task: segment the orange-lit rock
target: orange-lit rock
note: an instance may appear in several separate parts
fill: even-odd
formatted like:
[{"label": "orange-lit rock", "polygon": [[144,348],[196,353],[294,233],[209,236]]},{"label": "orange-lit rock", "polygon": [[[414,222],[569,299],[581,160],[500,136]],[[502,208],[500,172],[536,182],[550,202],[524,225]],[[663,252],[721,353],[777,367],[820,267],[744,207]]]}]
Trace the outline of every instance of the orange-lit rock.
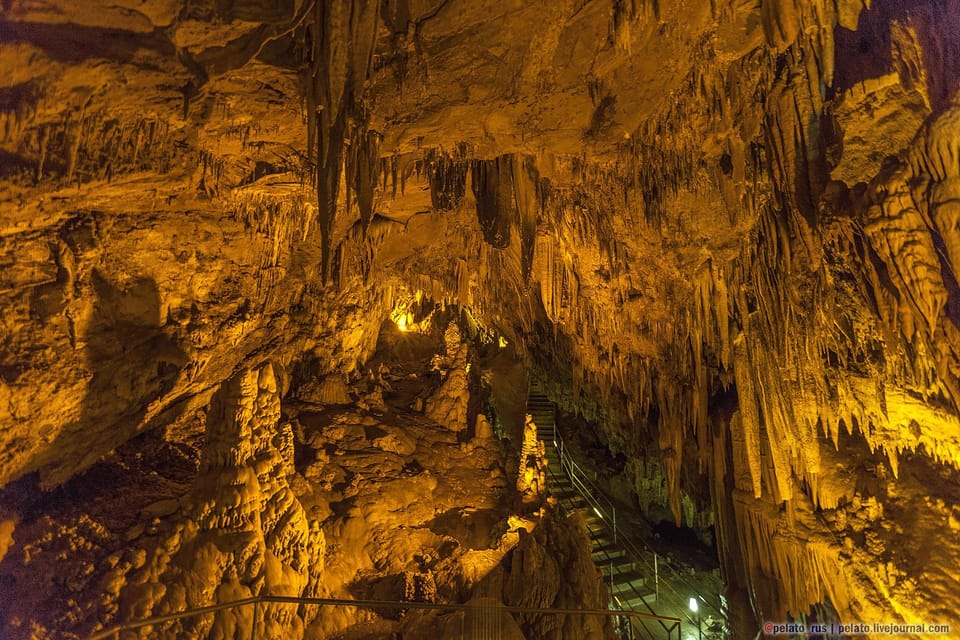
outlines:
[{"label": "orange-lit rock", "polygon": [[543,497],[546,487],[546,474],[545,443],[537,439],[537,426],[528,413],[524,423],[519,459],[519,466],[517,476],[517,489],[525,503],[532,503]]},{"label": "orange-lit rock", "polygon": [[[948,621],[960,626],[960,197],[960,7],[935,0],[622,1],[362,0],[247,2],[10,0],[0,7],[0,635],[13,638],[85,632],[120,621],[275,588],[293,593],[345,595],[358,579],[365,594],[457,601],[522,593],[512,577],[499,576],[494,595],[470,591],[516,547],[549,578],[547,542],[491,529],[507,517],[519,459],[525,491],[542,480],[521,449],[526,380],[492,357],[499,338],[583,430],[594,465],[611,489],[655,520],[674,522],[713,540],[744,638],[762,622],[813,613],[841,621]],[[311,610],[295,628],[335,634],[360,622],[352,612],[321,619]],[[543,585],[541,603],[598,601],[586,577],[581,590],[565,598]],[[463,487],[444,486],[445,455],[462,461]],[[253,619],[205,621],[229,636]],[[264,624],[293,622],[281,606],[268,612]]]}]

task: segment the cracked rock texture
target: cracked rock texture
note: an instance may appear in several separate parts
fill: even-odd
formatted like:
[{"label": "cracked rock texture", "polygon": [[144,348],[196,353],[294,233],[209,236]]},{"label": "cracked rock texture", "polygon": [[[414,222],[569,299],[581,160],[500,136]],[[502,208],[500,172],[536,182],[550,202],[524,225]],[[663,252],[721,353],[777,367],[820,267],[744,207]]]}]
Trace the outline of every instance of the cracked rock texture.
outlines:
[{"label": "cracked rock texture", "polygon": [[[469,590],[446,591],[428,559],[385,569],[383,556],[346,558],[349,568],[331,568],[331,547],[354,526],[378,546],[380,507],[305,500],[307,481],[342,495],[369,482],[378,465],[350,476],[324,460],[356,446],[398,456],[397,477],[425,438],[464,447],[481,411],[464,345],[442,353],[443,383],[425,365],[414,380],[371,367],[384,324],[440,335],[427,321],[435,307],[462,311],[456,321],[478,355],[502,340],[588,433],[601,476],[652,518],[687,527],[715,542],[738,633],[747,638],[762,622],[812,614],[840,621],[960,622],[960,116],[960,4],[951,0],[357,0],[75,2],[8,0],[0,6],[0,580],[0,623],[18,637],[82,630],[188,601],[161,577],[195,554],[217,559],[205,601],[269,588],[338,594],[370,562],[391,579],[384,591],[467,599]],[[276,405],[289,388],[291,403],[374,416],[380,426],[358,445],[356,417],[332,416],[325,434],[303,467]],[[488,416],[519,452],[523,413],[498,395],[504,425]],[[183,546],[227,531],[239,542],[224,553]],[[447,510],[478,502],[487,481],[477,480],[474,497],[433,498]],[[426,494],[437,490],[424,470],[409,481]],[[415,438],[405,427],[418,421],[443,429]],[[90,582],[107,570],[128,576],[101,587]],[[420,403],[400,425],[381,417]],[[146,548],[138,540],[174,532],[174,540]],[[265,618],[278,623],[291,613],[278,606]],[[343,618],[324,631],[339,632],[357,621]],[[236,620],[209,621],[224,633]]]}]

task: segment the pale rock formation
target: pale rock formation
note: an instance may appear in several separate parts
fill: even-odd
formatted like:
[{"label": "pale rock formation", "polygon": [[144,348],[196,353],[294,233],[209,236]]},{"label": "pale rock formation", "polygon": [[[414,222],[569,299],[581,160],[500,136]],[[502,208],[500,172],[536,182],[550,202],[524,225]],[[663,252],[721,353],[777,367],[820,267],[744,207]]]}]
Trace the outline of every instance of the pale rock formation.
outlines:
[{"label": "pale rock formation", "polygon": [[[565,519],[556,512],[548,511],[531,533],[521,532],[517,548],[513,550],[503,580],[503,600],[506,604],[516,606],[550,608],[608,608],[609,595],[602,582],[596,580],[599,573],[593,562],[585,523],[579,512]],[[520,615],[521,625],[528,635],[551,640],[578,638],[600,640],[612,637],[611,619],[584,615]]]},{"label": "pale rock formation", "polygon": [[534,503],[542,499],[546,491],[546,468],[547,464],[544,442],[538,439],[537,426],[531,416],[527,413],[523,429],[516,486],[523,503]]},{"label": "pale rock formation", "polygon": [[480,440],[486,440],[494,437],[494,430],[487,417],[482,413],[478,413],[475,422],[474,437]]},{"label": "pale rock formation", "polygon": [[470,395],[468,375],[469,370],[468,357],[469,343],[462,338],[459,328],[451,321],[444,334],[445,353],[435,365],[442,372],[443,380],[435,392],[425,402],[424,412],[429,417],[452,431],[459,432],[467,429],[467,411]]},{"label": "pale rock formation", "polygon": [[463,358],[462,350],[465,343],[460,329],[455,322],[450,322],[444,332],[443,338],[446,356],[452,362],[456,362],[458,358]]},{"label": "pale rock formation", "polygon": [[[293,472],[293,435],[289,424],[278,424],[280,401],[274,366],[269,363],[236,374],[215,394],[207,422],[207,441],[188,514],[126,579],[126,586],[118,590],[122,617],[137,619],[263,594],[297,596],[315,588],[323,569],[325,541],[317,522],[311,522],[287,481]],[[189,635],[231,638],[253,627],[254,614],[258,620],[257,636],[269,638],[299,638],[307,621],[300,618],[296,605],[263,605],[255,614],[253,606],[159,626],[159,631],[167,637]]]}]

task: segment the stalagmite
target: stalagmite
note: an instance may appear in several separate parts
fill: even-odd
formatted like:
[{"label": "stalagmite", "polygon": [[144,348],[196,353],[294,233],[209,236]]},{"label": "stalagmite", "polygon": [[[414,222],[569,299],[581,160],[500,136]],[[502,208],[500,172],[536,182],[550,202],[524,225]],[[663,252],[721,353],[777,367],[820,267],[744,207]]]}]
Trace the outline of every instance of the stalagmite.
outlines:
[{"label": "stalagmite", "polygon": [[524,423],[516,484],[517,489],[523,503],[535,503],[542,499],[546,489],[546,468],[547,462],[544,449],[544,442],[537,439],[537,427],[531,416],[527,413]]},{"label": "stalagmite", "polygon": [[[322,574],[325,543],[322,531],[310,525],[306,513],[287,483],[293,471],[293,444],[289,424],[279,424],[278,380],[272,364],[265,364],[257,369],[242,371],[224,385],[214,399],[208,419],[207,444],[200,462],[200,473],[191,497],[193,506],[189,513],[164,534],[165,538],[142,563],[126,576],[120,571],[114,579],[128,584],[118,593],[125,602],[125,610],[140,617],[176,611],[186,606],[198,607],[256,594],[301,595]],[[163,634],[195,633],[229,634],[234,625],[251,626],[250,611],[238,615],[226,614],[200,620],[176,621],[162,625]],[[302,635],[302,622],[289,605],[272,605],[262,608],[260,633],[269,639]],[[144,585],[179,582],[180,589],[148,590]],[[209,585],[221,585],[214,593]]]},{"label": "stalagmite", "polygon": [[455,432],[464,431],[467,427],[467,408],[470,396],[467,377],[469,369],[468,358],[469,344],[463,340],[459,327],[454,323],[449,323],[444,335],[446,347],[446,352],[440,359],[438,366],[444,375],[444,379],[435,393],[426,400],[425,413],[436,422]]}]

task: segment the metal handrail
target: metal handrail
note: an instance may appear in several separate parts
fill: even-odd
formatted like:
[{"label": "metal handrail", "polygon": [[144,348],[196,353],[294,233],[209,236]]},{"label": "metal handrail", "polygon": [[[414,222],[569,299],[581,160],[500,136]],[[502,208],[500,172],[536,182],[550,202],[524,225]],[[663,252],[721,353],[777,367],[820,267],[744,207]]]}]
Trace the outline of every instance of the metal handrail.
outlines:
[{"label": "metal handrail", "polygon": [[[552,443],[560,458],[560,465],[578,492],[594,510],[611,532],[615,543],[622,544],[637,563],[644,565],[649,571],[649,563],[644,560],[645,555],[631,538],[620,531],[616,514],[616,505],[570,455],[569,451],[557,429],[554,410],[554,418],[551,427]],[[661,583],[679,599],[674,602],[690,622],[696,624],[695,620],[686,609],[686,597],[664,577],[661,577],[657,564],[658,553],[645,541],[641,541],[648,553],[653,554],[654,561],[653,569],[658,590]],[[675,578],[687,588],[694,597],[708,609],[712,611],[729,627],[729,620],[722,608],[711,603],[694,587],[680,575],[668,562],[667,566],[673,569]]]},{"label": "metal handrail", "polygon": [[[607,518],[612,523],[613,543],[617,544],[616,504],[600,490],[574,459],[567,454],[563,441],[557,430],[555,405],[548,401],[550,408],[550,439],[560,458],[560,466],[579,494],[587,501],[604,524],[609,527]],[[628,587],[652,615],[657,615],[642,593],[638,592],[633,582],[627,582]],[[660,620],[660,625],[669,639],[675,629],[678,640],[683,637],[681,624],[666,625]],[[610,575],[612,600],[621,611],[635,611],[631,608],[625,608],[625,604],[613,591],[613,573],[611,568]],[[639,624],[646,635],[653,639],[654,635],[641,620]],[[587,524],[588,532],[593,541],[600,542],[594,533],[593,528]],[[630,637],[633,638],[634,619],[630,619]],[[604,500],[597,499],[597,495],[601,496]],[[609,556],[603,551],[608,560]]]},{"label": "metal handrail", "polygon": [[[562,438],[554,425],[554,445],[561,457],[561,466],[567,473],[574,485],[591,506],[601,512],[609,512],[598,514],[610,529],[616,543],[622,544],[636,561],[649,567],[649,563],[644,560],[645,554],[637,546],[633,539],[621,531],[616,516],[616,506],[610,498],[603,494],[602,490],[594,484],[583,470],[570,456],[568,448],[564,444]],[[729,626],[728,618],[719,608],[703,597],[701,593],[680,576],[676,576],[698,601],[717,614]],[[685,596],[668,580],[660,575],[655,567],[658,582],[664,585],[680,599],[676,603],[690,622],[695,624],[696,620],[686,612]],[[644,541],[644,547],[650,554],[659,555]],[[600,493],[605,500],[598,499],[592,492]],[[574,473],[580,477],[575,480]]]},{"label": "metal handrail", "polygon": [[[345,606],[376,609],[415,609],[457,611],[475,611],[483,607],[469,604],[448,604],[421,602],[378,600],[364,600],[265,595],[261,595],[239,600],[194,608],[141,620],[117,625],[112,628],[89,636],[88,640],[106,640],[110,638],[118,638],[120,633],[165,622],[231,609],[260,604],[295,604],[325,606]],[[682,619],[671,617],[626,610],[559,608],[544,608],[503,605],[495,605],[496,610],[511,613],[561,615],[594,615],[606,617],[624,617],[674,623],[678,629],[682,629]]]},{"label": "metal handrail", "polygon": [[[562,446],[562,440],[557,433],[558,451],[561,458],[561,466],[567,474],[574,486],[585,500],[594,508],[604,525],[608,527],[613,535],[614,543],[622,545],[632,557],[634,561],[648,569],[648,563],[644,560],[644,556],[630,539],[619,533],[616,523],[616,508],[612,501],[608,498],[606,502],[609,506],[605,507],[592,493],[587,483],[576,476],[583,473],[579,466],[570,459],[567,449]],[[654,575],[658,588],[661,583],[666,585],[668,589],[678,595],[680,599],[674,603],[690,622],[695,624],[696,620],[687,613],[683,597],[667,580],[659,575],[659,571],[654,567]],[[698,599],[703,600],[702,596],[694,590],[694,594]]]},{"label": "metal handrail", "polygon": [[[632,640],[636,622],[647,636],[652,640],[656,640],[656,636],[649,629],[642,619],[636,618],[630,618],[630,638]],[[613,591],[613,577],[611,568],[610,576],[611,582],[611,596],[612,600],[621,611],[635,611],[631,608],[628,608]],[[658,621],[662,628],[666,631],[669,638],[675,628],[678,632],[678,640],[682,637],[681,628],[677,623],[668,627],[661,621]],[[654,617],[658,616],[650,606],[636,590],[632,583],[628,583],[631,589],[641,600]],[[594,528],[587,523],[587,530],[588,534],[593,541],[599,545],[601,542],[600,538],[595,534]],[[553,470],[548,467],[548,472],[552,480],[555,479]],[[609,562],[610,560],[609,555],[603,550],[604,555]]]}]

